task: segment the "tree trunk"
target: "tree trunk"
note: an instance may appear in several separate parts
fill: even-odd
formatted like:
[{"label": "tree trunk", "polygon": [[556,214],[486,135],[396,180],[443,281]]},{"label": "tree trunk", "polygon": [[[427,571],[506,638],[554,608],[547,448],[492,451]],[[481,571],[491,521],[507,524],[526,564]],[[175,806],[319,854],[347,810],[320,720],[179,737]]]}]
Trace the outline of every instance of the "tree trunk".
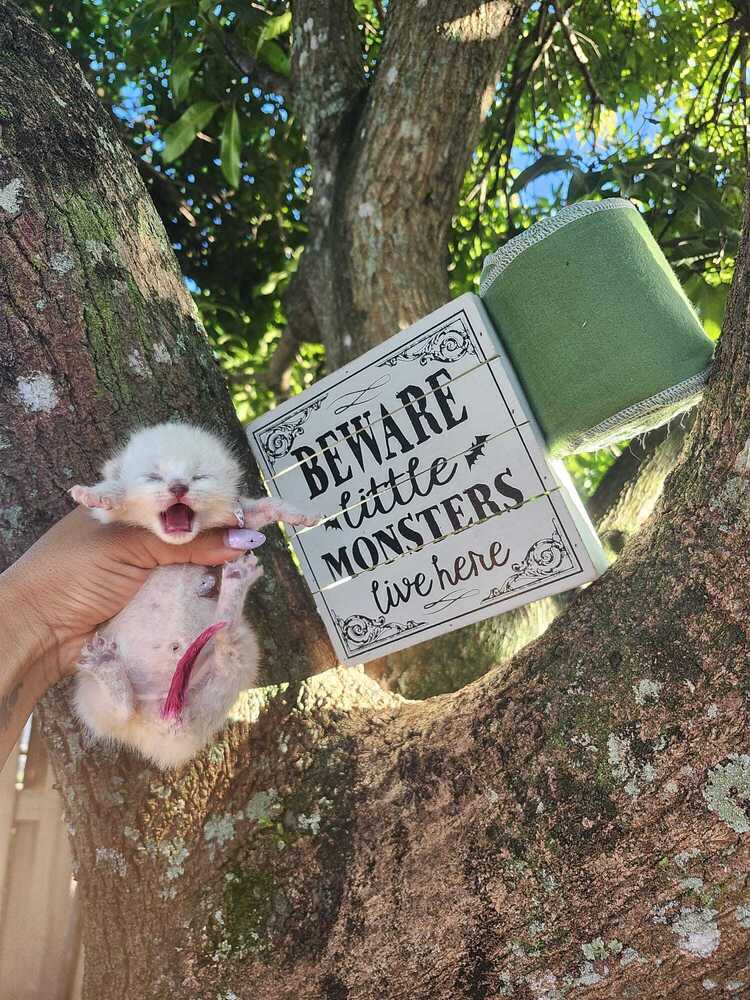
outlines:
[{"label": "tree trunk", "polygon": [[305,293],[306,316],[311,306],[332,370],[448,301],[448,236],[461,185],[513,42],[513,34],[530,0],[448,0],[439,4],[394,0],[388,6],[377,69],[372,80],[365,80],[353,5],[347,0],[298,0],[293,9],[293,103],[307,138],[313,172],[314,195],[309,211],[311,238],[289,298]]},{"label": "tree trunk", "polygon": [[[359,671],[334,670],[302,682],[328,655],[306,596],[278,539],[265,552],[274,572],[253,616],[291,681],[247,700],[245,717],[195,762],[169,779],[126,754],[83,745],[68,712],[65,689],[53,692],[42,707],[45,730],[66,807],[84,909],[87,997],[335,1000],[496,998],[699,998],[712,989],[740,997],[750,984],[750,749],[747,738],[750,574],[750,270],[747,220],[715,375],[681,465],[668,481],[656,512],[610,572],[575,598],[568,610],[501,675],[497,670],[456,694],[413,704],[383,691]],[[161,232],[133,169],[78,71],[26,17],[0,0],[2,155],[0,172],[4,320],[0,335],[3,556],[12,559],[66,506],[63,489],[75,478],[91,474],[95,457],[129,426],[129,417],[199,416],[238,436],[228,402]]]}]

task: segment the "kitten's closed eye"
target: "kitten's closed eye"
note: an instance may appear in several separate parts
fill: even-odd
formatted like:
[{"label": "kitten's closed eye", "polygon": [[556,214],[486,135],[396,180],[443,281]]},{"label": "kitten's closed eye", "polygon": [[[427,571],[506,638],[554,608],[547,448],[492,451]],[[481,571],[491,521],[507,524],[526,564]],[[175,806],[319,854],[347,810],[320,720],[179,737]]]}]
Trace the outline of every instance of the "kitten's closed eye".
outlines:
[{"label": "kitten's closed eye", "polygon": [[161,476],[152,472],[151,474],[147,474],[144,478],[148,481],[153,482],[159,482],[163,481]]},{"label": "kitten's closed eye", "polygon": [[192,476],[192,481],[197,482],[195,481],[205,480],[212,477],[205,474],[200,474],[202,475],[196,475]]}]

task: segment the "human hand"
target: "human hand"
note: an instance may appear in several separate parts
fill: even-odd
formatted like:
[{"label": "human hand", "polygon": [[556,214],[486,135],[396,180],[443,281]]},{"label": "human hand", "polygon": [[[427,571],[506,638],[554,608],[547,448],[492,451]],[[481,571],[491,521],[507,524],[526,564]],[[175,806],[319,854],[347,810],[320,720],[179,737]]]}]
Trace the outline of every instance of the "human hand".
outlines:
[{"label": "human hand", "polygon": [[264,541],[261,532],[217,529],[204,532],[185,545],[169,545],[145,529],[116,524],[102,525],[80,508],[63,518],[35,543],[0,579],[3,596],[3,610],[15,615],[19,627],[29,631],[44,661],[44,672],[49,685],[72,671],[81,647],[98,625],[117,614],[134,596],[152,569],[160,565],[183,563],[202,565],[221,565]]}]

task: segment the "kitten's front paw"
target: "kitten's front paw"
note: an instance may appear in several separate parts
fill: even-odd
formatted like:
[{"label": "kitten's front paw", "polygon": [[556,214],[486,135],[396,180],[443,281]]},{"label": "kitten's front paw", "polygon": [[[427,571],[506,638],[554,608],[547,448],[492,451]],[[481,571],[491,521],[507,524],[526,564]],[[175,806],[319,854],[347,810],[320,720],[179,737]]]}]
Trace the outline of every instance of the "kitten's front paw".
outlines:
[{"label": "kitten's front paw", "polygon": [[77,485],[68,490],[69,494],[75,502],[90,509],[96,509],[113,510],[119,506],[119,498],[113,494],[109,493],[100,492],[93,488]]},{"label": "kitten's front paw", "polygon": [[295,508],[286,505],[287,515],[281,518],[286,523],[297,526],[313,527],[321,523],[325,515],[315,514],[308,514],[297,511]]},{"label": "kitten's front paw", "polygon": [[258,528],[270,523],[279,521],[294,526],[314,526],[320,522],[322,516],[315,514],[305,514],[287,503],[270,497],[257,500],[243,500],[243,507],[245,518],[245,526],[251,528]]}]

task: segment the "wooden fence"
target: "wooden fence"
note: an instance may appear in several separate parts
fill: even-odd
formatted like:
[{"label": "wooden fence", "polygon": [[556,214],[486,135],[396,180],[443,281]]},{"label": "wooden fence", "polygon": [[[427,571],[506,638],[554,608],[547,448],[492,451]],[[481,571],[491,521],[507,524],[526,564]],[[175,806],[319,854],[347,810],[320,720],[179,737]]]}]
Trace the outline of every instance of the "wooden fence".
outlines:
[{"label": "wooden fence", "polygon": [[62,817],[62,800],[53,786],[53,776],[37,726],[32,720],[0,773],[0,1000],[80,1000],[83,961],[79,910],[71,870],[71,858]]}]

